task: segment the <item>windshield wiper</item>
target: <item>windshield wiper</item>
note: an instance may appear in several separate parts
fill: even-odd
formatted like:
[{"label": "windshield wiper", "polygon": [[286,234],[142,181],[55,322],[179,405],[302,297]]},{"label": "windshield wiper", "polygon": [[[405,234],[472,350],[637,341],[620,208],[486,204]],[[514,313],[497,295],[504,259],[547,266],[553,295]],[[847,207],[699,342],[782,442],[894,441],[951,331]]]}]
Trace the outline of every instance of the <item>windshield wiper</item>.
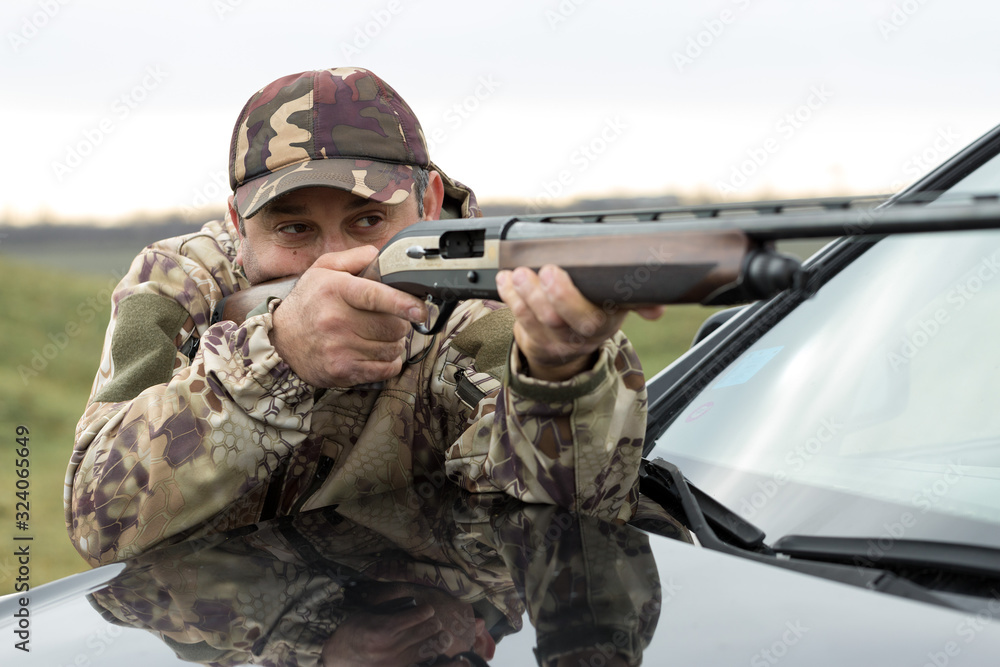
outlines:
[{"label": "windshield wiper", "polygon": [[[795,558],[828,562],[837,562],[871,568],[893,567],[926,568],[957,573],[994,578],[1000,578],[1000,549],[968,544],[877,537],[869,538],[858,538],[788,535],[774,542],[772,547],[775,552]],[[881,547],[881,541],[889,541],[888,547]]]},{"label": "windshield wiper", "polygon": [[651,461],[644,460],[639,472],[640,492],[658,502],[662,507],[682,521],[704,546],[717,549],[721,544],[731,545],[740,549],[773,555],[773,551],[764,543],[765,533],[760,529],[720,503],[687,480],[675,465],[660,458]]},{"label": "windshield wiper", "polygon": [[846,563],[828,558],[785,558],[778,555],[789,556],[787,542],[780,552],[764,543],[765,533],[689,482],[675,465],[659,458],[652,461],[643,460],[639,473],[641,493],[649,497],[685,524],[697,537],[703,547],[775,566],[800,572],[879,592],[951,608],[960,608],[955,602],[943,598],[924,587],[896,574],[873,565],[866,567],[853,566],[849,558]]}]

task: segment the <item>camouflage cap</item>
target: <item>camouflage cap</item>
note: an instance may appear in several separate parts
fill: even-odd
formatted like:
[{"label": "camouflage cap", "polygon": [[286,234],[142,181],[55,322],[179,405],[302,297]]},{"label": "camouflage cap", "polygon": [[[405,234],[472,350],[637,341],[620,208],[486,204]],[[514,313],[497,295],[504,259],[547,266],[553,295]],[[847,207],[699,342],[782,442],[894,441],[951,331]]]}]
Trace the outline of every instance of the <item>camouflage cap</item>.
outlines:
[{"label": "camouflage cap", "polygon": [[413,183],[413,165],[432,169],[424,136],[416,116],[403,99],[386,83],[369,70],[348,67],[304,72],[280,78],[257,92],[245,105],[235,126],[231,142],[229,176],[237,208],[242,217],[249,218],[273,198],[299,188],[314,186],[335,187],[382,203],[399,204],[409,196]]}]

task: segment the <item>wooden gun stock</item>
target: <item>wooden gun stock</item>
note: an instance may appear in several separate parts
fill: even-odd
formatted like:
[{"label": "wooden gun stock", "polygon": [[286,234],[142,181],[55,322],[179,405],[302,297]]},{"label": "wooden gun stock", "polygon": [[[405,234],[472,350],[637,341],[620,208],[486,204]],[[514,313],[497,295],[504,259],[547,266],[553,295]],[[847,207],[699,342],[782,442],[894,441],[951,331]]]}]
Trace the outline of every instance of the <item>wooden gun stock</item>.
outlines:
[{"label": "wooden gun stock", "polygon": [[234,293],[225,298],[216,309],[216,314],[213,318],[213,321],[229,320],[240,324],[245,321],[249,313],[271,297],[285,298],[294,286],[297,278],[282,278],[262,283]]}]

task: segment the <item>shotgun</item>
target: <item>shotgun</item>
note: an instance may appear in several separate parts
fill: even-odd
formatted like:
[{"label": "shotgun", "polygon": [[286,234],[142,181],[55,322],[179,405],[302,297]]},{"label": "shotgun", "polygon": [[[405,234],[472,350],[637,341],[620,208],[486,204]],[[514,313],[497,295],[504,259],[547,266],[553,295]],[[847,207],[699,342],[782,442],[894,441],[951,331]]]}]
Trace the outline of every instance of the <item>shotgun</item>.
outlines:
[{"label": "shotgun", "polygon": [[[421,333],[431,334],[439,330],[459,301],[466,299],[498,299],[494,277],[501,270],[525,266],[536,270],[547,263],[562,267],[587,299],[607,309],[655,304],[731,305],[769,298],[787,289],[801,289],[805,274],[798,260],[773,249],[777,240],[876,235],[1000,227],[1000,205],[994,198],[987,202],[918,206],[922,201],[883,207],[884,196],[771,201],[656,209],[418,221],[393,237],[361,275],[423,298],[438,306],[438,316],[433,326],[413,325]],[[264,294],[285,296],[295,282],[293,278],[234,294],[245,302],[242,313],[263,301]],[[224,319],[236,319],[240,308],[226,303]]]}]

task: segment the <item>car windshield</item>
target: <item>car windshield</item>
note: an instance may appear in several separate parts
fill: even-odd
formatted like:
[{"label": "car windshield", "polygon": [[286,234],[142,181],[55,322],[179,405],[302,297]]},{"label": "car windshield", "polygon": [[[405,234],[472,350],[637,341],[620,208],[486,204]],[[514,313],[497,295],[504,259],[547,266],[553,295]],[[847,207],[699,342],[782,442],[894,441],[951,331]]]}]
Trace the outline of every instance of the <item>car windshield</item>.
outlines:
[{"label": "car windshield", "polygon": [[873,544],[896,539],[917,539],[1000,546],[1000,412],[994,402],[1000,397],[1000,231],[897,235],[878,242],[772,328],[699,392],[657,441],[650,455],[675,462],[691,481],[764,530],[770,541],[787,534],[876,538]]}]

